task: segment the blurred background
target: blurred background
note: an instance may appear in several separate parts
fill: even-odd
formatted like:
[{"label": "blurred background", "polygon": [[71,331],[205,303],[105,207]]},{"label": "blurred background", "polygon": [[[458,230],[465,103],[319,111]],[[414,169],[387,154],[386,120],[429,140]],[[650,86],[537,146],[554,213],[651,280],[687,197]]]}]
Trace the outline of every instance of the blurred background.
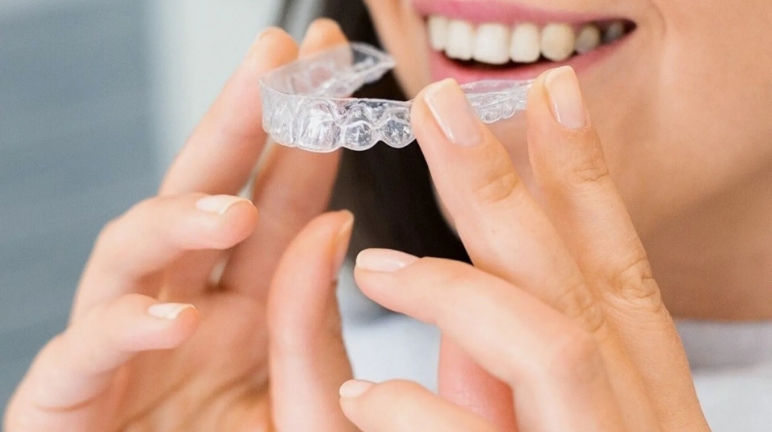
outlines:
[{"label": "blurred background", "polygon": [[[280,13],[280,0],[1,0],[0,5],[0,209],[0,408],[4,405],[35,354],[46,341],[63,329],[77,281],[94,239],[103,225],[141,199],[154,193],[163,171],[262,28],[274,22]],[[299,3],[292,20],[297,34],[316,11],[312,0]]]}]

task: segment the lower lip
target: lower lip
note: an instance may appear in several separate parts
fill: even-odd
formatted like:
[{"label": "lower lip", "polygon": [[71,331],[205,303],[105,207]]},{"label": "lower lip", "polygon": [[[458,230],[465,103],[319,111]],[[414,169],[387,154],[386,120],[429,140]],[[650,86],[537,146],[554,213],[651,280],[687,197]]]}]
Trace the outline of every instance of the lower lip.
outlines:
[{"label": "lower lip", "polygon": [[442,52],[432,51],[429,57],[432,80],[437,81],[449,78],[453,78],[460,84],[483,80],[499,79],[506,80],[527,80],[534,79],[547,70],[567,65],[572,67],[579,74],[609,57],[631,37],[632,33],[615,42],[602,46],[582,55],[575,56],[563,62],[543,62],[531,65],[526,65],[509,68],[503,67],[499,68],[469,67],[460,64],[446,57]]}]

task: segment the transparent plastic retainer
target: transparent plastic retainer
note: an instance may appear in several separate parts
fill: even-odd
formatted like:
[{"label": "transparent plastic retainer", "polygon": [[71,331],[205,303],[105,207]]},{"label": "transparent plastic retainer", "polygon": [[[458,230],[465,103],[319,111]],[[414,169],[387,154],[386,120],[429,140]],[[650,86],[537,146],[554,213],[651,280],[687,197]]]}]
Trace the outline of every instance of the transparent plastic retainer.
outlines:
[{"label": "transparent plastic retainer", "polygon": [[[394,148],[402,148],[414,141],[413,129],[410,123],[411,102],[374,99],[359,99],[346,97],[366,84],[379,80],[396,65],[390,56],[367,44],[354,43],[291,63],[272,72],[261,79],[264,129],[276,143],[313,152],[327,153],[337,149],[368,150],[381,141]],[[525,109],[526,98],[533,81],[486,80],[460,86],[482,121],[489,124],[508,118]]]}]

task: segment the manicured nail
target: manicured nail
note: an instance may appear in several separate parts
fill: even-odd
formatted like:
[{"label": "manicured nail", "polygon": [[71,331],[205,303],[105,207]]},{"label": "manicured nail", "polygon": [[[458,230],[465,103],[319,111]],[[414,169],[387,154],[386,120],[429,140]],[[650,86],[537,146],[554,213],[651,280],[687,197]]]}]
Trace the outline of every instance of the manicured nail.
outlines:
[{"label": "manicured nail", "polygon": [[154,316],[154,317],[172,320],[176,319],[180,313],[187,309],[192,309],[195,307],[191,304],[171,303],[162,303],[153,305],[147,310],[148,315]]},{"label": "manicured nail", "polygon": [[357,267],[366,270],[376,272],[395,272],[408,266],[416,262],[419,258],[402,252],[386,249],[368,249],[359,253],[356,260]]},{"label": "manicured nail", "polygon": [[349,380],[342,385],[339,390],[339,393],[342,398],[356,398],[360,396],[365,392],[374,386],[374,383],[366,381],[356,380]]},{"label": "manicured nail", "polygon": [[234,205],[240,202],[249,202],[248,200],[239,197],[227,195],[216,195],[214,196],[208,196],[201,199],[196,202],[197,209],[205,212],[223,215]]},{"label": "manicured nail", "polygon": [[455,144],[462,146],[472,146],[478,144],[483,138],[479,119],[463,92],[454,80],[449,79],[431,85],[425,92],[425,100],[436,122],[446,137]]},{"label": "manicured nail", "polygon": [[573,69],[567,65],[553,70],[548,73],[545,79],[545,83],[548,94],[551,100],[551,109],[554,117],[560,124],[569,129],[580,129],[586,126],[586,120],[587,118],[583,101],[577,78]]},{"label": "manicured nail", "polygon": [[335,257],[333,273],[336,277],[345,260],[349,246],[354,222],[354,215],[348,211],[341,212],[347,214],[347,220],[341,227],[336,238],[335,250]]}]

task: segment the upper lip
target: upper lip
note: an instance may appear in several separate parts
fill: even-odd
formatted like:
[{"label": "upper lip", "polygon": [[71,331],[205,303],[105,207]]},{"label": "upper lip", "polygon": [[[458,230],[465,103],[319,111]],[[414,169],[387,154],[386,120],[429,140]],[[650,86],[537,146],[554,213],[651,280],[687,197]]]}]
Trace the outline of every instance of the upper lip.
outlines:
[{"label": "upper lip", "polygon": [[593,22],[610,21],[624,18],[600,14],[582,13],[542,9],[508,1],[494,0],[412,0],[414,7],[418,13],[424,16],[438,15],[453,19],[458,19],[473,23],[499,22],[506,23],[529,22],[539,24],[544,24],[556,22],[574,24]]}]

